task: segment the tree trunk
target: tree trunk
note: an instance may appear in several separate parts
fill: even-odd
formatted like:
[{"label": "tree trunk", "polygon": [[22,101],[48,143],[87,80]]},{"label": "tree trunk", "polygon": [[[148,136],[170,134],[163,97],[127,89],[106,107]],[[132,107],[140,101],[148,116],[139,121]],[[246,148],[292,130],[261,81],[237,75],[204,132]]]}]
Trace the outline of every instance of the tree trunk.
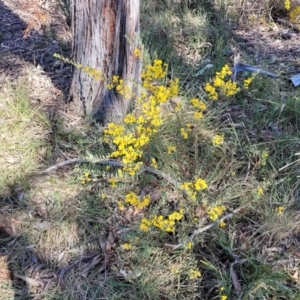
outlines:
[{"label": "tree trunk", "polygon": [[101,80],[96,80],[85,72],[82,68],[74,68],[73,77],[70,92],[70,94],[77,111],[82,111],[84,116],[89,115],[104,124],[111,121],[121,121],[129,106],[130,99],[126,99],[113,89],[107,89],[107,85],[112,76],[116,75],[123,79],[125,84],[135,93],[140,79],[141,65],[140,59],[134,53],[134,49],[139,48],[140,14],[140,0],[72,0],[71,7],[73,35],[73,60],[85,67],[91,67],[102,71],[103,76]]}]

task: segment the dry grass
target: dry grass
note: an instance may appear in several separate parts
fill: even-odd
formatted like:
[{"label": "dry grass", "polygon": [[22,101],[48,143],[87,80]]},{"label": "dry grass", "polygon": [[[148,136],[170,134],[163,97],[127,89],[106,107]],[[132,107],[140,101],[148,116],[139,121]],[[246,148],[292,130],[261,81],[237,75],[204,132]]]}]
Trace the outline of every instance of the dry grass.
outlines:
[{"label": "dry grass", "polygon": [[[194,121],[188,99],[195,96],[207,99],[202,86],[225,62],[232,63],[238,52],[245,62],[259,64],[283,75],[283,61],[288,63],[290,73],[295,71],[294,58],[289,51],[296,40],[280,44],[287,48],[276,49],[273,43],[276,36],[265,36],[267,29],[278,27],[280,32],[288,29],[279,24],[270,25],[272,3],[265,1],[242,1],[230,1],[229,6],[222,1],[165,1],[143,3],[142,17],[146,62],[157,56],[170,63],[170,72],[180,77],[182,89],[176,102],[182,103],[182,109],[175,115],[169,105],[163,108],[167,119],[147,149],[146,161],[155,156],[160,168],[180,183],[198,176],[204,177],[210,186],[192,203],[178,190],[161,178],[145,172],[136,177],[119,179],[115,189],[109,183],[108,179],[118,177],[117,169],[91,164],[69,167],[48,176],[29,176],[35,171],[59,161],[79,156],[96,157],[106,155],[109,151],[103,143],[101,129],[89,127],[64,112],[59,93],[40,69],[28,66],[21,77],[5,84],[0,93],[0,167],[3,175],[0,180],[1,217],[0,222],[0,298],[9,299],[120,299],[223,299],[298,299],[299,248],[299,155],[300,104],[300,93],[283,78],[275,80],[258,75],[248,91],[243,91],[233,98],[208,104],[205,118],[193,127],[194,135],[184,142],[179,133],[181,125]],[[180,207],[185,207],[184,217],[172,235],[155,229],[145,232],[138,230],[141,218],[159,214],[166,215]],[[213,227],[196,236],[190,249],[185,242],[193,231],[210,223],[206,206],[223,204],[228,213],[239,207],[245,207],[227,221],[225,228]],[[117,204],[131,190],[140,195],[151,194],[150,208],[140,212],[129,206],[121,211]],[[215,133],[224,133],[226,142],[220,147],[213,147],[210,140]],[[172,142],[178,150],[170,156],[165,153],[166,145]],[[191,270],[199,270],[202,277],[191,279]],[[80,184],[87,171],[91,180],[88,184]],[[266,163],[262,163],[262,151],[269,151]],[[181,243],[185,246],[172,251],[172,246]],[[209,62],[213,67],[199,73]],[[257,189],[263,187],[264,194],[258,196]],[[124,250],[124,244],[130,244],[132,249]],[[262,34],[266,37],[263,46],[260,40]],[[260,18],[253,20],[248,18],[252,14]],[[282,215],[276,210],[283,206]]]},{"label": "dry grass", "polygon": [[0,109],[1,127],[0,132],[1,138],[1,144],[0,148],[1,154],[0,158],[1,172],[2,173],[0,187],[1,194],[5,193],[6,188],[10,185],[13,185],[27,176],[32,172],[37,169],[46,152],[46,142],[49,131],[49,124],[46,118],[42,116],[38,108],[32,107],[28,100],[28,92],[21,79],[12,86],[7,81],[4,85],[1,92],[1,100]]}]

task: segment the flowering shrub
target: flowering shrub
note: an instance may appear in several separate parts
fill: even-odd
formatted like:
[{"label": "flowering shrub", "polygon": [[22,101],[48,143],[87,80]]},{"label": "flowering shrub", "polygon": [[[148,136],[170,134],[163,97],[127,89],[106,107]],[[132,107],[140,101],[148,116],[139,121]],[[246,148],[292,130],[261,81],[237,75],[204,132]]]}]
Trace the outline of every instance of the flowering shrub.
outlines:
[{"label": "flowering shrub", "polygon": [[199,178],[192,182],[184,182],[180,187],[181,189],[185,191],[188,196],[191,200],[196,200],[196,198],[197,192],[198,192],[207,188],[207,184],[204,179]]},{"label": "flowering shrub", "polygon": [[291,6],[291,1],[289,0],[285,0],[284,3],[284,8],[288,11],[290,11],[289,15],[290,17],[290,21],[293,23],[298,23],[299,21],[300,10],[300,6],[298,6],[294,7],[290,12]]},{"label": "flowering shrub", "polygon": [[[111,157],[116,158],[120,158],[125,167],[122,169],[133,177],[143,164],[142,159],[144,147],[149,143],[150,139],[158,130],[163,121],[161,113],[161,104],[165,103],[171,98],[177,96],[178,92],[178,79],[171,80],[166,84],[159,85],[158,82],[162,82],[166,75],[167,65],[163,64],[161,60],[155,60],[153,64],[148,66],[142,74],[143,83],[141,96],[136,100],[137,104],[140,108],[140,111],[136,110],[136,112],[127,114],[124,119],[124,124],[108,123],[108,129],[104,130],[105,136],[105,141],[110,142],[115,150],[111,153]],[[130,92],[126,86],[122,86],[123,82],[120,83],[120,79],[116,76],[108,86],[110,88],[114,88],[125,95],[131,96]],[[157,167],[156,161],[152,159],[153,167]]]},{"label": "flowering shrub", "polygon": [[290,12],[290,19],[292,23],[296,23],[299,22],[300,8],[300,6],[299,6],[295,8]]},{"label": "flowering shrub", "polygon": [[223,205],[218,205],[220,206],[217,206],[209,208],[207,212],[208,212],[209,217],[212,221],[216,221],[223,213],[226,209],[227,208]]},{"label": "flowering shrub", "polygon": [[170,214],[166,217],[161,216],[163,215],[155,216],[151,219],[149,219],[143,218],[140,225],[140,229],[143,231],[147,232],[151,226],[157,227],[158,228],[163,231],[168,232],[174,232],[175,230],[176,221],[180,221],[183,217],[183,215],[184,211],[182,209],[177,212],[175,211]]},{"label": "flowering shrub", "polygon": [[195,110],[194,113],[194,117],[197,121],[198,120],[203,118],[203,112],[206,108],[206,104],[202,101],[196,98],[194,98],[190,100],[190,102]]},{"label": "flowering shrub", "polygon": [[226,81],[226,77],[232,75],[232,72],[228,65],[225,65],[220,72],[217,72],[215,77],[212,82],[213,83],[207,83],[204,88],[208,95],[211,100],[217,100],[219,97],[219,95],[229,97],[234,95],[240,91],[240,88],[238,88],[237,83],[231,79]]},{"label": "flowering shrub", "polygon": [[130,192],[130,193],[126,195],[125,199],[125,203],[128,203],[133,206],[137,209],[140,210],[148,206],[150,202],[150,195],[146,196],[140,201],[138,197],[134,192]]},{"label": "flowering shrub", "polygon": [[[125,84],[123,79],[114,75],[106,86],[110,89],[114,89],[126,98],[135,99],[136,108],[124,117],[123,122],[118,123],[109,123],[104,132],[104,140],[113,148],[109,157],[121,160],[123,168],[119,172],[123,177],[123,172],[135,177],[138,170],[146,163],[156,169],[158,168],[158,163],[154,157],[150,157],[150,162],[146,148],[164,121],[162,110],[162,105],[178,95],[178,79],[167,80],[166,77],[168,65],[157,59],[152,64],[148,65],[142,73],[142,89],[139,96],[133,94],[129,87]],[[241,91],[236,82],[227,77],[233,74],[228,65],[224,65],[220,72],[217,72],[211,83],[206,83],[204,88],[210,100],[216,100],[220,97],[230,97]],[[150,218],[143,217],[140,222],[139,229],[147,233],[152,227],[168,233],[174,233],[177,225],[184,217],[184,210],[180,209],[165,215],[155,215]],[[135,192],[130,192],[125,195],[125,200],[116,202],[121,212],[129,205],[137,211],[144,210],[150,206],[150,194],[140,199]],[[196,201],[197,194],[208,188],[206,181],[201,178],[197,178],[193,181],[185,181],[179,186],[189,200]],[[192,108],[194,120],[197,121],[203,118],[203,112],[207,107],[204,101],[194,97],[189,102]],[[206,206],[206,212],[210,220],[215,221],[227,210],[223,204],[216,206]],[[188,139],[194,127],[189,122],[181,125],[179,133],[183,139]],[[97,79],[101,76],[101,72],[88,67],[84,67],[68,60],[73,64]],[[213,147],[220,145],[224,142],[224,134],[215,134],[212,138]],[[254,77],[253,76],[243,81],[243,87],[247,90]],[[92,180],[89,173],[85,173],[81,183],[85,184]],[[170,143],[166,151],[169,155],[177,150],[175,146]],[[190,278],[194,279],[201,276],[200,271],[193,271]],[[109,178],[111,187],[116,187],[116,178]],[[133,55],[140,58],[141,52],[137,48]],[[176,103],[175,112],[181,110],[181,103]],[[185,247],[190,250],[193,246],[192,242],[188,242]],[[127,243],[123,245],[123,249],[128,250],[132,247]],[[267,152],[262,157],[263,163],[267,156]],[[264,190],[258,189],[257,193],[262,194]],[[226,224],[221,222],[220,227]]]}]

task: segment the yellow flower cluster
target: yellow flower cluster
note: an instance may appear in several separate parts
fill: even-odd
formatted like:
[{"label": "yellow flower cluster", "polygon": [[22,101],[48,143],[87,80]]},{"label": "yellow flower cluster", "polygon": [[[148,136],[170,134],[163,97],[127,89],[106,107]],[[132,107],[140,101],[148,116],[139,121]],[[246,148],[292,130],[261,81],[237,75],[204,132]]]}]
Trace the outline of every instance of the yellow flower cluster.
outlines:
[{"label": "yellow flower cluster", "polygon": [[176,152],[176,147],[174,146],[168,146],[167,153],[170,154],[173,152]]},{"label": "yellow flower cluster", "polygon": [[200,178],[199,178],[192,182],[185,182],[182,184],[181,184],[180,188],[185,191],[188,196],[191,200],[195,201],[196,199],[197,192],[198,192],[207,188],[207,184],[205,180]]},{"label": "yellow flower cluster", "polygon": [[257,194],[259,195],[263,195],[264,193],[264,192],[263,188],[259,186],[257,189]]},{"label": "yellow flower cluster", "polygon": [[189,278],[192,280],[196,279],[200,277],[201,277],[201,272],[197,270],[191,270]]},{"label": "yellow flower cluster", "polygon": [[141,50],[137,48],[135,49],[134,50],[134,55],[138,58],[142,57],[141,56]]},{"label": "yellow flower cluster", "polygon": [[[137,209],[137,210],[141,210],[146,207],[150,204],[150,195],[145,196],[141,201],[138,196],[133,192],[129,192],[125,197],[125,203],[127,203],[131,205]],[[118,205],[122,207],[122,203],[119,203]]]},{"label": "yellow flower cluster", "polygon": [[185,249],[189,250],[193,248],[193,243],[190,241],[188,241],[185,245]]},{"label": "yellow flower cluster", "polygon": [[217,72],[215,77],[213,80],[212,84],[208,83],[207,82],[204,89],[208,94],[208,95],[211,100],[217,100],[219,96],[218,92],[219,93],[224,96],[225,96],[229,97],[234,95],[240,91],[240,90],[237,85],[237,83],[231,80],[225,81],[226,77],[232,74],[232,72],[228,65],[225,65],[220,72]]},{"label": "yellow flower cluster", "polygon": [[171,269],[171,273],[176,274],[180,273],[179,272],[179,268],[175,266],[172,266]]},{"label": "yellow flower cluster", "polygon": [[282,206],[280,206],[276,208],[276,211],[277,215],[282,215],[283,211],[284,211],[284,207]]},{"label": "yellow flower cluster", "polygon": [[[153,134],[157,132],[158,127],[162,124],[161,105],[171,98],[177,96],[178,90],[178,79],[171,80],[168,85],[164,84],[160,85],[157,83],[164,78],[167,72],[167,65],[163,64],[161,60],[154,60],[153,65],[148,65],[142,74],[143,84],[142,83],[143,90],[140,97],[136,100],[139,107],[139,115],[137,115],[130,113],[125,116],[124,121],[128,126],[121,124],[109,123],[107,128],[104,132],[106,142],[112,141],[116,149],[111,153],[111,157],[117,157],[121,158],[124,165],[123,170],[133,177],[143,164],[141,160],[143,153],[143,147],[148,144]],[[114,76],[110,87],[115,87],[118,91],[118,86],[123,84],[123,83],[118,76]],[[152,160],[152,164],[157,165]]]},{"label": "yellow flower cluster", "polygon": [[91,174],[89,172],[85,172],[82,179],[81,183],[84,185],[91,181],[92,179],[91,178]]},{"label": "yellow flower cluster", "polygon": [[243,85],[245,89],[248,89],[251,83],[255,77],[256,76],[252,76],[248,78],[243,81]]},{"label": "yellow flower cluster", "polygon": [[261,156],[261,165],[264,166],[266,165],[267,159],[269,155],[267,150],[263,150]]},{"label": "yellow flower cluster", "polygon": [[157,162],[155,158],[152,158],[151,161],[151,166],[156,169],[158,168],[158,166]]},{"label": "yellow flower cluster", "polygon": [[221,135],[218,134],[214,136],[212,140],[214,146],[220,145],[223,144],[224,140],[224,136],[223,134]]},{"label": "yellow flower cluster", "polygon": [[116,179],[112,178],[111,177],[108,181],[111,185],[112,188],[115,188],[116,186]]},{"label": "yellow flower cluster", "polygon": [[290,19],[292,23],[296,23],[299,22],[298,16],[300,15],[300,6],[297,6],[297,7],[293,9],[290,13]]},{"label": "yellow flower cluster", "polygon": [[201,119],[202,117],[203,119],[203,112],[206,108],[206,104],[202,101],[196,98],[191,99],[190,101],[192,105],[196,110],[194,113],[194,118],[197,120]]},{"label": "yellow flower cluster", "polygon": [[189,123],[184,126],[186,127],[181,127],[180,130],[181,135],[184,139],[188,139],[189,134],[187,133],[191,132],[191,123],[190,125]]},{"label": "yellow flower cluster", "polygon": [[109,89],[113,89],[113,88],[120,94],[124,96],[124,98],[129,99],[134,97],[135,96],[132,92],[129,86],[125,84],[123,79],[116,75],[115,74],[112,78],[111,82],[108,85],[107,83],[107,88]]},{"label": "yellow flower cluster", "polygon": [[168,232],[174,232],[175,230],[176,221],[180,221],[182,219],[184,211],[182,209],[177,212],[175,211],[170,214],[166,217],[161,216],[163,215],[155,216],[151,219],[149,219],[143,218],[141,222],[140,227],[141,230],[146,232],[148,231],[150,226],[153,226],[158,228],[163,231]]},{"label": "yellow flower cluster", "polygon": [[227,208],[223,205],[219,205],[219,206],[212,207],[207,210],[207,212],[209,216],[210,220],[215,221],[221,216],[226,209]]},{"label": "yellow flower cluster", "polygon": [[80,65],[82,64],[77,63],[72,60],[65,57],[56,53],[53,56],[60,59],[65,62],[71,64],[77,68],[82,70],[85,72],[94,79],[98,81],[99,80],[106,80],[102,71],[92,67],[86,66]]},{"label": "yellow flower cluster", "polygon": [[132,247],[133,246],[129,243],[124,243],[122,246],[123,249],[126,250],[130,250]]},{"label": "yellow flower cluster", "polygon": [[284,8],[287,10],[290,10],[290,0],[285,0],[284,4]]},{"label": "yellow flower cluster", "polygon": [[78,67],[77,68],[81,69],[85,72],[95,80],[97,81],[99,80],[103,80],[106,78],[103,76],[103,72],[100,70],[98,70],[95,68],[87,66],[83,66],[80,64],[76,66]]}]

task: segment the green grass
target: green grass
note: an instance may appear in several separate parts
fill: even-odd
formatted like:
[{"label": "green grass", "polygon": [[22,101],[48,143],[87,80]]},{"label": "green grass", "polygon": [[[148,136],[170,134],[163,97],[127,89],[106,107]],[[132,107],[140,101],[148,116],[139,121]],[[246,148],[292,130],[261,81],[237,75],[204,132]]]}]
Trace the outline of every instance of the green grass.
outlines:
[{"label": "green grass", "polygon": [[[208,189],[198,194],[196,201],[188,200],[180,190],[158,176],[147,172],[117,180],[117,186],[113,188],[107,180],[118,177],[118,170],[95,164],[84,164],[66,168],[48,176],[31,176],[34,171],[70,157],[104,157],[111,151],[102,139],[102,128],[81,124],[71,127],[62,116],[49,117],[41,107],[34,106],[23,81],[5,86],[0,92],[0,134],[2,141],[0,148],[0,164],[3,172],[0,180],[1,218],[7,222],[0,226],[0,249],[7,257],[11,270],[19,275],[50,283],[48,289],[40,289],[15,278],[0,282],[0,298],[13,299],[13,293],[24,292],[14,299],[25,299],[32,295],[41,295],[41,299],[185,299],[245,299],[298,299],[300,293],[297,281],[299,242],[299,160],[300,92],[282,79],[274,80],[258,75],[251,84],[249,90],[244,90],[230,98],[210,102],[202,87],[226,63],[232,63],[232,58],[227,51],[234,42],[232,35],[232,21],[237,22],[240,11],[237,1],[153,1],[142,2],[142,32],[145,65],[157,57],[169,63],[169,75],[180,79],[180,94],[174,102],[182,104],[182,108],[175,114],[171,104],[164,105],[164,123],[145,149],[144,161],[149,164],[153,156],[158,163],[158,168],[180,183],[200,177],[207,181]],[[177,223],[175,233],[171,234],[152,228],[147,233],[139,230],[141,219],[161,215],[165,216],[181,208],[185,210],[183,219]],[[191,250],[185,243],[192,232],[210,223],[207,208],[216,205],[225,205],[227,214],[238,208],[244,207],[226,222],[226,227],[213,227],[195,236]],[[140,195],[151,194],[151,202],[148,208],[138,212],[128,205],[123,211],[118,208],[118,201],[124,201],[125,195],[132,191]],[[203,120],[195,122],[189,99],[199,97],[208,103]],[[194,124],[187,141],[180,136],[180,129],[188,123]],[[217,133],[224,134],[225,142],[214,148],[211,138]],[[55,274],[76,262],[67,270],[60,285]],[[203,74],[195,75],[208,63],[214,66]],[[166,150],[169,145],[176,145],[176,152],[169,155]],[[190,277],[193,270],[201,271],[201,277],[194,279]],[[81,183],[87,171],[91,180],[86,184]],[[184,242],[184,246],[175,250],[170,246]],[[85,254],[95,254],[92,258],[80,261]],[[14,229],[13,237],[7,234],[9,228]],[[131,249],[124,250],[125,243],[131,244]],[[283,214],[277,214],[278,207],[283,207]],[[264,150],[268,152],[268,157],[263,159]],[[265,193],[258,194],[260,186]],[[260,4],[265,8],[266,0]]]},{"label": "green grass", "polygon": [[0,96],[0,112],[1,126],[0,130],[1,140],[0,150],[1,154],[0,159],[2,174],[0,181],[0,192],[4,193],[7,187],[11,185],[17,184],[23,180],[29,173],[35,170],[39,167],[39,163],[38,156],[42,159],[43,151],[45,151],[47,130],[48,130],[48,121],[39,113],[39,109],[31,106],[28,100],[27,91],[22,82],[18,82],[14,87],[6,83]]}]

